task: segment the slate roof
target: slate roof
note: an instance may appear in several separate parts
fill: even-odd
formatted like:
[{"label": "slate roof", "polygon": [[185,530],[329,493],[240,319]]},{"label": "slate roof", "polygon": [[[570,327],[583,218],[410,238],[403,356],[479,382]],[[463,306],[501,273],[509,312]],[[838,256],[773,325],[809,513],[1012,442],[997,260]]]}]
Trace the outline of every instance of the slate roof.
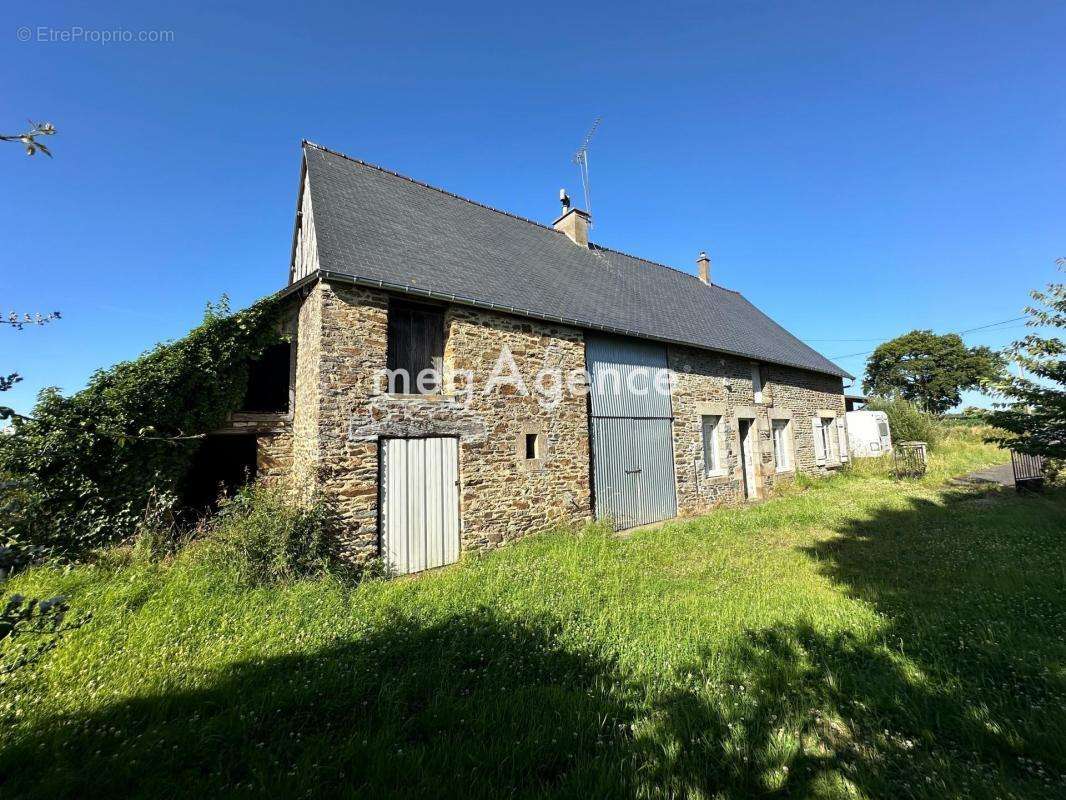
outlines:
[{"label": "slate roof", "polygon": [[506,311],[538,319],[565,322],[575,326],[697,347],[844,377],[853,377],[786,331],[736,292],[704,284],[694,275],[593,244],[584,249],[550,227],[503,212],[307,142],[304,149],[322,275]]}]

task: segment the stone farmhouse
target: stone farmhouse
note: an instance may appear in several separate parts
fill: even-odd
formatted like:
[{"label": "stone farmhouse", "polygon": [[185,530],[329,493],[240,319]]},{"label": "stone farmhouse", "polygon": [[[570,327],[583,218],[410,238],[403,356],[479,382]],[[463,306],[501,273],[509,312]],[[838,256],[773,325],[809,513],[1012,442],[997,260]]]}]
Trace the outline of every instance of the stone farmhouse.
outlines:
[{"label": "stone farmhouse", "polygon": [[214,480],[250,466],[262,480],[287,480],[303,498],[319,492],[334,504],[345,525],[343,547],[357,563],[383,556],[394,572],[414,572],[456,561],[462,551],[481,551],[559,524],[603,518],[624,529],[766,496],[798,472],[825,473],[847,460],[843,380],[852,376],[787,332],[737,293],[712,283],[709,258],[700,253],[697,276],[589,242],[590,215],[563,202],[562,215],[550,226],[520,218],[305,141],[288,284],[290,344],[269,352],[254,368],[247,407],[203,447]]}]

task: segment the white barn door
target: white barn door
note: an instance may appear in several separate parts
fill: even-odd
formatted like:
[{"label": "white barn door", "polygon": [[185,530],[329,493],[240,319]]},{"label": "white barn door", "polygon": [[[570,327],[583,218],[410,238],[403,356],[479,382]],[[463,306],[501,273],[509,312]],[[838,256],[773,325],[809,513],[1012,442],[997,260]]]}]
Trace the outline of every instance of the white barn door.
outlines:
[{"label": "white barn door", "polygon": [[459,556],[458,440],[453,438],[425,438],[421,439],[384,439],[382,449],[384,463],[382,489],[383,556],[390,571],[395,574],[413,573],[456,562]]}]

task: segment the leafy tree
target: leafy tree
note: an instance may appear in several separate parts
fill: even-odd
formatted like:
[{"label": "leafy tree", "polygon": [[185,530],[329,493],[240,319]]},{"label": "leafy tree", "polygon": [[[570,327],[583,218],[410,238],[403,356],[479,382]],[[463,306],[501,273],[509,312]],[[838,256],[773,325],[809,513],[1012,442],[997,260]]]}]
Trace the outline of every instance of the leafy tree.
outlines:
[{"label": "leafy tree", "polygon": [[915,330],[878,346],[868,361],[863,386],[865,392],[890,397],[897,396],[912,402],[928,413],[941,414],[961,402],[961,391],[977,388],[1001,375],[1002,361],[998,354],[984,346],[967,348],[958,334],[937,335],[930,330]]},{"label": "leafy tree", "polygon": [[[1008,445],[1018,451],[1060,459],[1066,458],[1066,342],[1057,336],[1042,337],[1034,333],[1014,343],[1008,350],[1009,356],[1033,377],[1005,375],[992,387],[998,395],[1007,398],[1007,402],[997,404],[997,409],[990,414],[990,422],[1010,435],[994,437],[992,441]],[[1066,284],[1049,283],[1044,291],[1034,290],[1030,296],[1044,307],[1031,306],[1024,309],[1029,316],[1027,324],[1032,327],[1043,326],[1060,329],[1066,327]],[[1066,259],[1058,259],[1059,271],[1066,271]]]}]

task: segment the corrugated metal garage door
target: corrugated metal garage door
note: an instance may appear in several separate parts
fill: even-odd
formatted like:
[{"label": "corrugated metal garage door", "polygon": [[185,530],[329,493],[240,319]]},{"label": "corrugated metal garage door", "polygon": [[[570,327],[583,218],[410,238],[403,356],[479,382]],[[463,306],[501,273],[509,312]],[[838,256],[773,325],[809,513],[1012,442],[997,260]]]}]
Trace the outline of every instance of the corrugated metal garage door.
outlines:
[{"label": "corrugated metal garage door", "polygon": [[455,562],[459,556],[458,463],[458,440],[453,438],[426,438],[422,439],[384,439],[382,445],[384,463],[382,489],[383,555],[391,572],[398,574],[417,572]]},{"label": "corrugated metal garage door", "polygon": [[655,391],[656,382],[668,369],[665,347],[651,342],[614,337],[588,336],[586,340],[586,356],[592,383],[590,401],[596,517],[610,520],[620,530],[676,516],[676,500],[672,432],[671,396]]}]

